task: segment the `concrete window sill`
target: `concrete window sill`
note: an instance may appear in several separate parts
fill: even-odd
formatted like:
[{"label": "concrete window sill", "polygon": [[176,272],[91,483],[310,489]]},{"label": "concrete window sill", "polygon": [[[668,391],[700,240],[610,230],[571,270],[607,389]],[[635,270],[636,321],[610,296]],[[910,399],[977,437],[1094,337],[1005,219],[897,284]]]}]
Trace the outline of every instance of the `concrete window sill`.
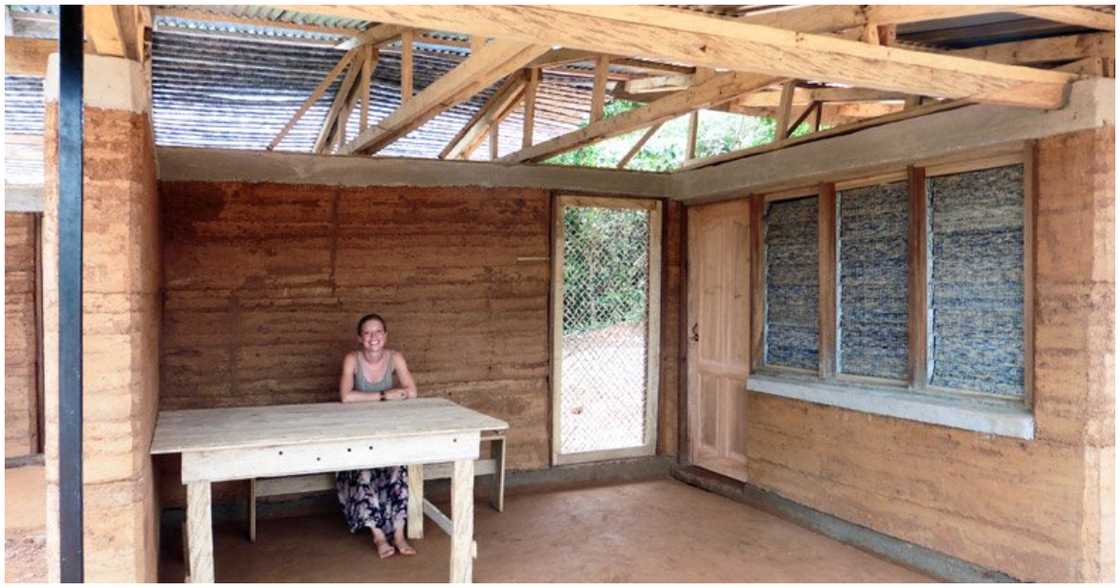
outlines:
[{"label": "concrete window sill", "polygon": [[753,374],[748,378],[747,388],[751,391],[843,408],[855,411],[916,421],[995,435],[1026,439],[1034,439],[1034,417],[1026,407],[995,404],[966,399],[925,395],[899,389],[858,385],[825,383],[809,378]]}]

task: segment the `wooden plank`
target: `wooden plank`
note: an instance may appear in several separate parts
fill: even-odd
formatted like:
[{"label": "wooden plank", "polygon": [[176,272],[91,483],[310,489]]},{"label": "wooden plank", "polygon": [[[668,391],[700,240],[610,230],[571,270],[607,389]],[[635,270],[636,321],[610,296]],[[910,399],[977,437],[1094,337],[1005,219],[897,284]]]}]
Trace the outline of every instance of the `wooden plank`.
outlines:
[{"label": "wooden plank", "polygon": [[1100,30],[1115,31],[1115,15],[1076,6],[1028,6],[1026,7],[1017,7],[1010,11],[1020,14],[1070,25]]},{"label": "wooden plank", "polygon": [[87,5],[83,7],[84,25],[86,35],[93,49],[97,54],[122,57],[127,57],[127,47],[118,14],[113,5]]},{"label": "wooden plank", "polygon": [[[504,499],[506,452],[506,441],[504,436],[498,436],[488,440],[491,449],[490,453],[491,459],[486,462],[476,462],[476,476],[482,474],[477,466],[489,463],[493,466],[490,500],[492,507],[499,512],[504,511]],[[481,440],[487,442],[485,434]]]},{"label": "wooden plank", "polygon": [[429,518],[442,530],[449,536],[453,536],[453,525],[451,519],[441,511],[432,503],[425,498],[422,503],[422,512]]},{"label": "wooden plank", "polygon": [[779,106],[777,124],[775,134],[775,141],[781,141],[788,138],[790,130],[789,126],[794,92],[796,85],[796,80],[789,80],[783,84]]},{"label": "wooden plank", "polygon": [[548,51],[548,47],[501,40],[495,40],[481,47],[453,70],[431,84],[407,104],[403,105],[376,125],[364,131],[340,151],[345,154],[375,152],[422,125],[442,112],[469,98],[498,80],[523,67],[529,62]]},{"label": "wooden plank", "polygon": [[616,166],[617,169],[624,169],[627,164],[639,153],[642,148],[656,133],[665,123],[659,123],[650,127],[638,140],[623,157]]},{"label": "wooden plank", "polygon": [[750,235],[750,263],[751,273],[750,277],[751,315],[750,362],[752,373],[765,364],[765,350],[764,346],[766,306],[765,285],[765,229],[764,216],[767,203],[764,197],[756,196],[751,198],[750,221],[749,231]]},{"label": "wooden plank", "polygon": [[561,411],[554,408],[562,406],[561,392],[562,388],[564,297],[564,271],[566,234],[564,220],[567,196],[553,196],[552,201],[552,223],[551,232],[552,260],[549,301],[550,305],[549,328],[551,337],[550,346],[550,406],[554,407],[550,412],[550,464],[554,466],[561,463]]},{"label": "wooden plank", "polygon": [[151,448],[151,454],[175,453],[264,446],[297,445],[325,440],[334,441],[375,439],[413,434],[462,433],[485,430],[506,430],[508,423],[439,398],[421,398],[402,402],[366,403],[329,403],[164,411],[160,411]]},{"label": "wooden plank", "polygon": [[524,80],[520,72],[508,76],[487,102],[481,107],[448,144],[440,154],[439,159],[451,159],[469,156],[467,146],[475,142],[477,137],[486,135],[489,126],[506,106],[516,99],[523,86]]},{"label": "wooden plank", "polygon": [[360,73],[362,63],[366,57],[365,52],[359,50],[350,64],[345,77],[341,83],[330,108],[325,118],[321,129],[312,150],[313,153],[323,153],[331,143],[331,139],[335,129],[335,124],[346,106],[350,104],[349,99],[350,93]]},{"label": "wooden plank", "polygon": [[835,184],[825,183],[820,186],[818,205],[818,237],[819,309],[818,313],[819,349],[819,375],[822,379],[831,380],[836,377],[837,367],[838,291],[837,253],[838,245],[837,220],[837,197]]},{"label": "wooden plank", "polygon": [[394,466],[403,463],[436,463],[459,459],[477,459],[479,450],[478,433],[460,432],[403,435],[390,438],[374,438],[319,441],[309,441],[299,444],[272,445],[201,451],[184,451],[182,459],[182,478],[184,482],[229,480]]},{"label": "wooden plank", "polygon": [[1091,33],[1002,43],[967,49],[952,51],[951,55],[995,62],[1021,65],[1081,59],[1087,57],[1115,58],[1115,38],[1113,33]]},{"label": "wooden plank", "polygon": [[409,464],[407,468],[408,476],[408,490],[406,531],[408,539],[422,539],[424,534],[423,525],[424,514],[423,510],[425,477],[423,464]]},{"label": "wooden plank", "polygon": [[[906,100],[907,94],[855,88],[795,88],[793,98],[793,105],[805,105],[815,102],[839,103],[858,102],[900,102]],[[734,104],[750,107],[779,107],[781,102],[781,91],[772,91],[767,89],[743,96],[736,100]]]},{"label": "wooden plank", "polygon": [[469,583],[472,579],[473,558],[472,552],[474,521],[474,462],[470,460],[456,460],[454,464],[451,484],[452,500],[452,518],[450,577],[450,582]]},{"label": "wooden plank", "polygon": [[690,160],[695,159],[696,155],[697,140],[699,120],[699,110],[692,112],[689,117],[689,123],[686,138],[686,159]]},{"label": "wooden plank", "polygon": [[735,73],[717,74],[707,81],[689,90],[674,94],[653,102],[644,107],[619,114],[611,118],[593,123],[583,128],[540,143],[504,157],[503,161],[513,162],[540,161],[559,153],[666,121],[690,111],[729,101],[744,94],[775,83],[777,79],[765,76]]},{"label": "wooden plank", "polygon": [[[278,477],[253,478],[256,489],[254,494],[258,497],[265,497],[314,492],[329,491],[336,488],[335,474],[332,472],[303,475],[294,475]],[[427,480],[449,479],[452,472],[451,462],[424,464],[422,470],[422,479]],[[496,461],[492,459],[476,460],[475,472],[476,476],[491,475],[498,471]],[[410,470],[410,485],[415,478]],[[484,442],[489,440],[479,439]]]},{"label": "wooden plank", "polygon": [[1090,57],[1078,60],[1054,69],[1074,73],[1084,77],[1105,77],[1107,73],[1106,59],[1099,57]]},{"label": "wooden plank", "polygon": [[702,66],[840,83],[851,86],[1046,109],[1062,107],[1072,77],[1068,74],[977,61],[951,56],[877,46],[820,35],[807,34],[652,6],[587,6],[575,5],[527,6],[329,6],[315,6],[311,11],[451,30],[610,53],[651,53],[667,59],[677,59]]},{"label": "wooden plank", "polygon": [[211,514],[211,484],[207,482],[192,482],[187,485],[187,530],[189,550],[189,580],[193,583],[214,583],[213,548]]},{"label": "wooden plank", "polygon": [[13,75],[43,77],[46,73],[47,60],[50,54],[58,51],[58,41],[51,39],[37,39],[5,36],[5,74]]},{"label": "wooden plank", "polygon": [[413,77],[414,73],[413,54],[414,45],[413,44],[415,33],[411,30],[406,30],[401,35],[401,62],[400,66],[401,76],[401,106],[405,104],[413,97]]},{"label": "wooden plank", "polygon": [[359,125],[359,132],[368,128],[371,90],[371,79],[377,63],[379,59],[379,51],[376,47],[372,45],[368,47],[368,52],[366,57],[362,64],[362,69],[360,81],[360,86],[362,94],[361,102],[362,102]]},{"label": "wooden plank", "polygon": [[928,307],[928,206],[925,168],[910,166],[908,169],[910,197],[908,249],[908,281],[907,288],[909,296],[908,351],[909,382],[912,389],[920,391],[924,390],[928,384],[928,342],[930,311]]},{"label": "wooden plank", "polygon": [[590,113],[590,121],[593,123],[602,120],[604,115],[605,97],[606,86],[609,62],[609,57],[601,55],[596,58],[594,85],[591,98]]},{"label": "wooden plank", "polygon": [[497,160],[499,155],[500,129],[500,123],[490,125],[489,138],[489,152],[490,160],[493,161]]},{"label": "wooden plank", "polygon": [[274,149],[314,103],[319,100],[333,82],[341,73],[352,62],[359,52],[357,49],[352,49],[345,54],[312,92],[308,99],[304,101],[294,115],[276,135],[266,149],[270,151]]},{"label": "wooden plank", "polygon": [[395,40],[401,36],[409,28],[399,26],[392,24],[379,24],[368,29],[341,43],[336,46],[337,49],[348,50],[356,48],[365,45],[380,45],[388,43]]},{"label": "wooden plank", "polygon": [[536,101],[540,80],[540,68],[529,68],[527,72],[527,78],[524,93],[524,110],[523,127],[522,148],[530,147],[533,143],[533,139],[536,107]]},{"label": "wooden plank", "polygon": [[1034,351],[1035,329],[1035,289],[1037,216],[1036,217],[1039,179],[1038,170],[1038,141],[1028,141],[1023,150],[1024,180],[1024,228],[1023,232],[1024,254],[1023,284],[1024,388],[1024,400],[1028,408],[1034,410],[1036,394],[1034,390],[1035,376],[1035,355]]}]

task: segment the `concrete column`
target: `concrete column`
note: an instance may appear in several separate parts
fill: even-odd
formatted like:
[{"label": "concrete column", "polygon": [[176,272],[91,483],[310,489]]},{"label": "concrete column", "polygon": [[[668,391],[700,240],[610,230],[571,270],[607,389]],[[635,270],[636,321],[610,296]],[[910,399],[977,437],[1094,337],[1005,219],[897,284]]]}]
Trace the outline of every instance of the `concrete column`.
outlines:
[{"label": "concrete column", "polygon": [[[146,78],[139,63],[121,58],[87,55],[85,61],[83,256],[83,432],[85,581],[155,581],[158,550],[158,511],[149,448],[158,402],[158,347],[160,323],[159,290],[160,281],[159,214],[153,139]],[[58,287],[57,278],[58,54],[50,57],[45,81],[43,270],[44,284],[44,359],[48,577],[53,582],[59,578],[58,484]]]}]

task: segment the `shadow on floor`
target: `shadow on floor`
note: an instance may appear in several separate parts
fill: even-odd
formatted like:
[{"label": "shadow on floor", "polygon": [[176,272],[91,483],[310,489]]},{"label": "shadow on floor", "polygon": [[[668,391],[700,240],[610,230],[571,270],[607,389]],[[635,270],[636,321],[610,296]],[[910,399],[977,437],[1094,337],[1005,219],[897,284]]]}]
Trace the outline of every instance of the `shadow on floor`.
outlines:
[{"label": "shadow on floor", "polygon": [[[674,480],[663,480],[572,488],[520,489],[507,495],[505,513],[496,513],[482,500],[476,501],[476,539],[479,545],[473,580],[480,582],[711,582],[921,582],[933,579],[752,508]],[[426,538],[415,542],[419,555],[378,560],[368,535],[349,535],[339,514],[258,520],[257,543],[248,543],[243,523],[222,524],[215,528],[215,574],[220,582],[445,582],[448,577],[449,539],[432,522],[425,523]],[[178,528],[163,531],[159,580],[170,582],[183,580],[182,547]]]}]

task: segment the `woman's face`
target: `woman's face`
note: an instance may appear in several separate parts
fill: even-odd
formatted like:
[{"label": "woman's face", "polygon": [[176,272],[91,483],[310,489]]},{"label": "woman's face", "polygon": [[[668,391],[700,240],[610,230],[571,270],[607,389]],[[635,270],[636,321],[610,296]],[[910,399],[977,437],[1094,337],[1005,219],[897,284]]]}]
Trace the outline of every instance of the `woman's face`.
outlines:
[{"label": "woman's face", "polygon": [[381,322],[375,319],[371,319],[362,324],[361,333],[357,338],[364,351],[377,352],[383,349],[387,339],[387,334]]}]

